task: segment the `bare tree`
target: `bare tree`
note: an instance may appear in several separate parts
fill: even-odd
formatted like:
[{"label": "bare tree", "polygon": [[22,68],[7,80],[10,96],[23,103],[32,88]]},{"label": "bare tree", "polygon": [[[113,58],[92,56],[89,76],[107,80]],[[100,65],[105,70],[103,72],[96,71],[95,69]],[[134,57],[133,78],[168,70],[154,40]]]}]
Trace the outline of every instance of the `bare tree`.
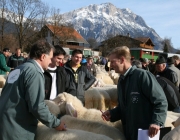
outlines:
[{"label": "bare tree", "polygon": [[[37,30],[41,30],[42,27],[47,24],[48,21],[47,20],[49,12],[49,5],[45,4],[43,5],[42,6],[42,10],[43,8],[42,12],[43,13],[39,15],[39,18],[36,18],[36,23],[35,21],[37,29]],[[40,34],[40,38],[42,38],[42,36],[44,35]]]},{"label": "bare tree", "polygon": [[[30,36],[28,33],[31,29],[31,31],[35,30],[35,24],[37,18],[41,17],[44,11],[44,6],[45,4],[40,0],[9,0],[9,7],[13,13],[11,17],[16,26],[17,38],[19,42],[19,47],[23,49],[27,43],[28,39],[32,37],[32,33]],[[36,33],[35,31],[34,33]]]},{"label": "bare tree", "polygon": [[74,33],[73,25],[68,23],[65,23],[61,14],[60,13],[60,9],[55,9],[57,8],[52,7],[50,11],[52,24],[52,30],[53,34],[51,35],[53,35],[52,39],[53,41],[53,45],[60,44],[63,46],[66,46],[66,41],[70,39],[72,39],[72,41],[75,37],[73,33]]},{"label": "bare tree", "polygon": [[0,44],[0,50],[2,50],[3,49],[5,44],[4,39],[5,33],[5,29],[8,27],[6,23],[7,23],[7,20],[5,14],[8,12],[7,7],[7,2],[8,4],[7,0],[0,0],[0,8],[1,6],[0,13],[0,33],[1,37],[0,42],[1,46]]},{"label": "bare tree", "polygon": [[96,40],[97,39],[92,38],[88,38],[87,41],[90,45],[90,48],[97,48],[98,44]]},{"label": "bare tree", "polygon": [[163,48],[164,52],[168,52],[166,53],[170,52],[173,52],[174,49],[172,43],[171,42],[171,38],[168,38],[166,37],[164,38],[162,43],[164,47]]}]

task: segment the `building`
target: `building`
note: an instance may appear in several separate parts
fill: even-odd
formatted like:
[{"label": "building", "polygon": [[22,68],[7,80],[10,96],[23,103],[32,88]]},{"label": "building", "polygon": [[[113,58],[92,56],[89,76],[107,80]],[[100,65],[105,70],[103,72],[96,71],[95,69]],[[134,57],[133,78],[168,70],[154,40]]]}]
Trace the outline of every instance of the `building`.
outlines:
[{"label": "building", "polygon": [[161,52],[162,53],[164,52],[160,50],[145,49],[143,48],[130,48],[131,56],[135,58],[136,59],[143,58],[147,58],[152,60],[156,60]]},{"label": "building", "polygon": [[[106,56],[112,49],[117,47],[120,46],[126,46],[130,48],[131,50],[132,48],[132,52],[136,50],[136,54],[138,50],[140,54],[146,54],[143,52],[147,52],[147,49],[152,50],[154,50],[154,46],[155,46],[150,38],[148,37],[131,38],[129,35],[125,36],[121,35],[117,35],[117,36],[110,38],[100,43],[102,44],[99,46],[99,50],[102,52],[103,56]],[[140,56],[138,53],[136,56]],[[142,58],[145,55],[141,55]],[[153,56],[153,54],[150,55]],[[144,49],[146,50],[143,50]]]},{"label": "building", "polygon": [[89,44],[74,28],[65,26],[58,26],[50,25],[46,24],[41,30],[41,32],[48,42],[54,45],[60,45],[64,47],[62,48],[68,48],[69,50],[70,55],[71,53],[74,49],[81,49],[83,52],[85,49],[86,54],[90,54],[91,53],[86,51],[88,50],[91,51],[91,48],[89,48]]}]

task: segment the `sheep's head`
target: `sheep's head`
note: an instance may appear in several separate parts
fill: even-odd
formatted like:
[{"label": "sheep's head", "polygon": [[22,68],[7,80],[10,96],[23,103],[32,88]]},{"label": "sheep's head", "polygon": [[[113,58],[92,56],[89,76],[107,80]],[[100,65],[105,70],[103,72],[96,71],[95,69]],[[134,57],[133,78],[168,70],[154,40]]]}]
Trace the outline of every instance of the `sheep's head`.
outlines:
[{"label": "sheep's head", "polygon": [[48,106],[49,110],[53,115],[58,116],[59,113],[60,115],[60,109],[58,105],[54,102],[50,100],[45,100],[45,104]]},{"label": "sheep's head", "polygon": [[65,115],[66,113],[66,97],[64,96],[65,94],[64,93],[60,93],[56,98],[51,101],[55,102],[58,106],[60,111],[60,114]]},{"label": "sheep's head", "polygon": [[60,109],[60,114],[64,115],[65,114],[72,115],[70,116],[77,117],[77,111],[75,107],[73,105],[74,98],[77,98],[75,97],[70,94],[63,92],[64,93],[60,93],[53,101],[57,104],[58,104],[58,105]]}]

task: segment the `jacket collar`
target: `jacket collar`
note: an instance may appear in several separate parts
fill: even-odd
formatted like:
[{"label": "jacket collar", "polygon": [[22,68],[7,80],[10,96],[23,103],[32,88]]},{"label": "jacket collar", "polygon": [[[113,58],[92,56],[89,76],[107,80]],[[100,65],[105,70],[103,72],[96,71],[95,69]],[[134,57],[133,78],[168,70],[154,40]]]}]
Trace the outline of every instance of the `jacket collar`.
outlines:
[{"label": "jacket collar", "polygon": [[27,62],[33,63],[36,68],[39,72],[43,73],[44,71],[41,66],[37,64],[39,62],[37,62],[33,59],[28,59]]}]

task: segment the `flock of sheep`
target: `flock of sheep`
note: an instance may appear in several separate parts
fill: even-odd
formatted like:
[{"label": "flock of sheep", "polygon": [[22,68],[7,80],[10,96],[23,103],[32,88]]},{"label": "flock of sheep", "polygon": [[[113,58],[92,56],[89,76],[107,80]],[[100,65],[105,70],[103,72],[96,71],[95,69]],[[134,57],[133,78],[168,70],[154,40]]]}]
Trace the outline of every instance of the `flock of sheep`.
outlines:
[{"label": "flock of sheep", "polygon": [[[62,114],[61,121],[65,122],[68,131],[57,131],[53,128],[49,128],[41,123],[39,121],[35,139],[38,140],[77,140],[125,140],[122,127],[121,120],[113,123],[104,121],[101,117],[101,110],[103,111],[114,108],[117,104],[117,84],[119,75],[113,71],[107,72],[105,71],[103,66],[99,65],[100,66],[96,66],[97,72],[96,80],[92,87],[88,89],[85,93],[85,108],[82,104],[80,100],[70,94],[64,92],[60,94],[53,100],[44,100],[49,109],[51,113],[57,116],[60,114]],[[176,113],[168,111],[166,120],[165,127],[172,127],[172,130],[164,136],[162,140],[178,140],[180,131],[180,113]],[[0,81],[5,80],[0,75]],[[1,87],[1,81],[0,84]]]}]

